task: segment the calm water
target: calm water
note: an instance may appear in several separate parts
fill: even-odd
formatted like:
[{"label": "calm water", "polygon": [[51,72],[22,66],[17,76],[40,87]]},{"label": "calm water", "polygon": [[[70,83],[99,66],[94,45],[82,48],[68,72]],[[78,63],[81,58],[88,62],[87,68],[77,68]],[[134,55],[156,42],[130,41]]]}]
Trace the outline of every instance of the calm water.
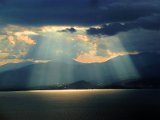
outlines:
[{"label": "calm water", "polygon": [[0,120],[130,120],[139,118],[150,117],[155,118],[156,115],[160,114],[160,90],[75,90],[43,90],[41,91],[32,91],[10,92],[0,92]]}]

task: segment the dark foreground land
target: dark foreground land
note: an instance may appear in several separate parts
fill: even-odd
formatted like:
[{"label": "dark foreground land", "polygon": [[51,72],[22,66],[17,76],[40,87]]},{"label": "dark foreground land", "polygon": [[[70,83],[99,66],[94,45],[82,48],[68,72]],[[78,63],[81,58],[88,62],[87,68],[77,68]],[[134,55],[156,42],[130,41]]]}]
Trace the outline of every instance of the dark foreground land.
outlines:
[{"label": "dark foreground land", "polygon": [[30,91],[8,92],[0,92],[0,120],[135,120],[147,118],[155,119],[160,113],[160,90],[147,90],[143,89],[139,90],[130,89],[130,90],[125,89],[121,90],[121,89],[114,90],[110,89],[111,90],[50,90]]}]

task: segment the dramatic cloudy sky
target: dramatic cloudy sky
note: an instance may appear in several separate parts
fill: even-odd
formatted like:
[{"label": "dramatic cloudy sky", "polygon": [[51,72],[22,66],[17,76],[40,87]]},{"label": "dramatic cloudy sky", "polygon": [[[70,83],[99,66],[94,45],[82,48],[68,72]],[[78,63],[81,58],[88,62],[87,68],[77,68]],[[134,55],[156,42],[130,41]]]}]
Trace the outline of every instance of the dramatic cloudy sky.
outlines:
[{"label": "dramatic cloudy sky", "polygon": [[130,54],[137,54],[141,52],[160,52],[160,4],[160,0],[0,0],[0,65],[25,61],[42,62],[46,62],[49,60],[53,60],[68,61],[73,60],[84,63],[100,62],[104,62],[115,57]]}]

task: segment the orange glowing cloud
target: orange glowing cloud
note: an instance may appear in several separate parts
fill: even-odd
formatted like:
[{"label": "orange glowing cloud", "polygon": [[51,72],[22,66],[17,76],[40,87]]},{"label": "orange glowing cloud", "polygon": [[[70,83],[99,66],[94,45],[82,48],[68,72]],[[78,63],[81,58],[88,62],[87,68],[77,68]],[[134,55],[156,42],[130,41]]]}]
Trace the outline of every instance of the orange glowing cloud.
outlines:
[{"label": "orange glowing cloud", "polygon": [[9,25],[4,28],[2,28],[2,30],[0,32],[2,31],[4,31],[2,32],[6,34],[2,36],[1,34],[0,39],[0,41],[5,40],[6,37],[8,39],[8,43],[13,46],[17,44],[18,41],[23,42],[29,45],[34,45],[36,44],[35,40],[34,40],[29,36],[32,35],[38,35],[38,34],[35,28],[30,28],[18,26],[13,25]]},{"label": "orange glowing cloud", "polygon": [[0,60],[0,66],[7,64],[14,63],[28,62],[39,63],[46,63],[50,61],[48,60],[41,60],[27,59],[20,59],[16,58],[18,59],[10,59]]},{"label": "orange glowing cloud", "polygon": [[8,40],[9,44],[14,45],[16,44],[16,40],[23,42],[25,42],[25,43],[30,45],[34,45],[37,43],[35,41],[26,35],[20,35],[18,36],[16,37],[18,38],[14,38],[14,36],[8,36]]},{"label": "orange glowing cloud", "polygon": [[86,35],[77,35],[75,38],[75,39],[86,42],[90,40],[89,39]]},{"label": "orange glowing cloud", "polygon": [[106,54],[111,57],[115,57],[120,56],[129,55],[133,54],[131,55],[135,54],[139,54],[140,53],[136,51],[132,52],[125,52],[127,51],[121,52],[113,52],[109,50],[106,50]]},{"label": "orange glowing cloud", "polygon": [[84,53],[80,54],[75,58],[73,59],[76,61],[82,63],[100,63],[105,62],[116,57],[121,56],[132,54],[139,54],[139,52],[113,52],[109,50],[107,50],[106,53],[107,56],[105,57],[97,55],[96,56],[96,52],[94,51],[89,51],[89,53]]},{"label": "orange glowing cloud", "polygon": [[85,63],[99,63],[107,61],[107,58],[100,56],[88,54],[87,53],[85,54],[81,54],[77,56],[74,60],[78,62]]},{"label": "orange glowing cloud", "polygon": [[4,60],[0,60],[0,66],[10,63],[19,63],[24,61],[20,59],[6,59]]},{"label": "orange glowing cloud", "polygon": [[13,36],[8,36],[8,40],[9,44],[14,45],[15,45],[15,41]]},{"label": "orange glowing cloud", "polygon": [[21,36],[17,36],[17,40],[24,42],[30,45],[35,45],[37,43],[35,41],[26,35],[19,35]]},{"label": "orange glowing cloud", "polygon": [[31,31],[22,31],[20,32],[15,32],[14,36],[15,35],[17,36],[26,35],[39,35],[35,32]]}]

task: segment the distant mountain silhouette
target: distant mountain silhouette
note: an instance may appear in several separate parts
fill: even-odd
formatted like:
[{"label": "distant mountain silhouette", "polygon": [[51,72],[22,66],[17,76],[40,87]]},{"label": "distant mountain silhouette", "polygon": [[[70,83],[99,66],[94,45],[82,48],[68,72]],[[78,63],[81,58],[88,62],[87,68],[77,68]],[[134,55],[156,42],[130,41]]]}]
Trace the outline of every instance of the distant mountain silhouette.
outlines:
[{"label": "distant mountain silhouette", "polygon": [[2,65],[0,68],[0,72],[2,72],[12,70],[21,68],[32,64],[36,64],[32,62],[22,62],[20,63],[13,63]]},{"label": "distant mountain silhouette", "polygon": [[[68,85],[69,88],[93,88],[92,84],[96,85],[100,84],[108,89],[108,85],[113,87],[119,84],[120,87],[125,87],[125,85],[129,88],[129,83],[139,84],[141,82],[134,82],[137,81],[145,81],[143,80],[151,81],[156,80],[156,81],[160,80],[160,55],[155,53],[142,53],[142,54],[126,56],[120,56],[104,63],[96,63],[84,64],[73,61],[69,63],[60,62],[56,62],[40,63],[28,65],[27,66],[14,69],[3,72],[0,73],[0,89],[9,89],[13,88],[18,89],[22,89],[45,88],[63,88],[62,86]],[[126,81],[129,81],[128,84],[124,84],[122,83],[126,83]],[[150,84],[154,83],[155,82],[150,82]],[[154,88],[155,83],[152,87]],[[83,82],[80,80],[84,80]],[[144,86],[142,87],[145,87],[145,83]],[[80,81],[82,82],[77,82]]]}]

